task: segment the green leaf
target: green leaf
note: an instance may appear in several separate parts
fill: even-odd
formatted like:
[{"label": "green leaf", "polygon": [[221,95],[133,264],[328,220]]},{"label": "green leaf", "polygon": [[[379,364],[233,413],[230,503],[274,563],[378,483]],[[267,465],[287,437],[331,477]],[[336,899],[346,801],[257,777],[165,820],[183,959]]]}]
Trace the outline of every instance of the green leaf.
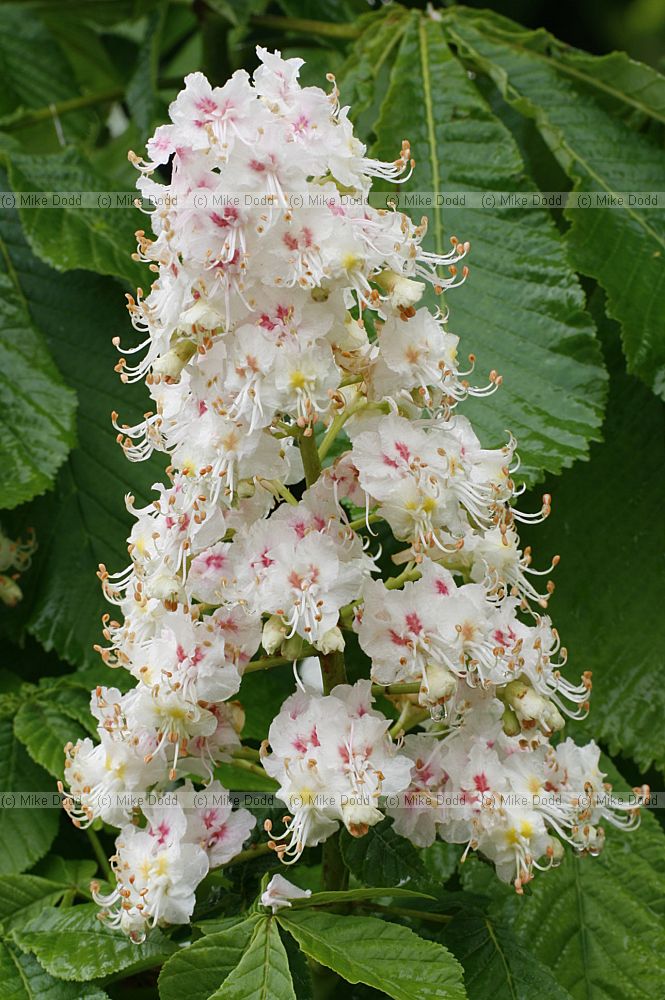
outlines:
[{"label": "green leaf", "polygon": [[160,102],[158,92],[158,76],[161,35],[166,10],[164,6],[159,6],[146,21],[144,38],[138,53],[136,69],[127,86],[126,97],[132,117],[138,126],[144,141],[148,138]]},{"label": "green leaf", "polygon": [[404,883],[408,880],[416,883],[427,878],[426,871],[417,851],[409,841],[395,833],[390,820],[386,819],[370,829],[366,835],[360,838],[354,838],[343,830],[340,838],[340,846],[344,862],[354,876],[367,885],[372,886],[393,886]]},{"label": "green leaf", "polygon": [[56,835],[59,821],[59,810],[51,808],[22,808],[20,793],[47,792],[55,791],[54,782],[42,768],[35,765],[14,736],[11,718],[1,718],[0,723],[0,792],[16,793],[14,808],[6,800],[0,812],[0,874],[19,873],[38,861],[48,850]]},{"label": "green leaf", "polygon": [[293,692],[293,674],[288,668],[278,667],[274,669],[257,671],[246,674],[243,678],[241,699],[246,715],[243,733],[244,739],[264,740],[271,722],[278,713],[283,702]]},{"label": "green leaf", "polygon": [[508,927],[497,925],[489,915],[477,911],[458,914],[446,929],[442,939],[464,966],[464,982],[469,1000],[486,1000],[491,996],[495,1000],[533,1000],[537,997],[541,1000],[571,1000],[569,992],[559,985],[549,968],[538,960],[526,949],[522,947]]},{"label": "green leaf", "polygon": [[[78,722],[76,712],[52,703],[45,699],[31,699],[23,703],[14,719],[14,731],[17,738],[25,746],[33,760],[56,778],[63,779],[64,761],[63,746],[69,741],[75,742],[90,735],[89,731]],[[90,695],[86,696],[82,689],[72,688],[71,699],[78,698],[89,708]]]},{"label": "green leaf", "polygon": [[87,892],[91,881],[97,872],[97,862],[87,859],[75,860],[65,859],[56,855],[49,855],[38,863],[33,870],[33,874],[63,885],[66,889],[81,892]]},{"label": "green leaf", "polygon": [[[147,278],[146,269],[132,260],[131,255],[135,250],[134,231],[139,222],[138,211],[130,204],[125,204],[124,196],[115,197],[116,185],[95,170],[80,151],[70,147],[59,153],[47,156],[13,153],[7,165],[10,185],[17,195],[23,195],[24,199],[17,199],[19,216],[28,242],[37,256],[58,270],[66,271],[79,268],[122,278],[133,287]],[[25,199],[32,192],[72,192],[74,199],[91,194],[101,196],[99,207],[85,207],[75,201],[73,205],[53,206],[24,205]],[[105,198],[112,200],[108,206]]]},{"label": "green leaf", "polygon": [[[109,55],[103,34],[85,22],[80,13],[71,9],[74,5],[69,3],[65,6],[59,4],[56,9],[42,11],[42,17],[49,31],[65,54],[74,76],[85,93],[96,93],[109,92],[123,83],[122,69]],[[128,44],[126,48],[132,53]]]},{"label": "green leaf", "polygon": [[161,1000],[182,1000],[184,995],[189,1000],[207,1000],[216,994],[222,984],[239,963],[250,945],[257,925],[261,918],[257,914],[244,919],[240,919],[231,927],[218,933],[207,935],[186,949],[181,950],[166,962],[159,976],[159,991]]},{"label": "green leaf", "polygon": [[592,321],[584,309],[584,295],[568,263],[561,238],[547,209],[522,210],[498,205],[477,208],[464,204],[435,207],[447,192],[524,191],[534,187],[524,176],[524,164],[511,134],[496,117],[445,42],[441,24],[414,12],[393,64],[390,82],[376,127],[375,155],[391,160],[403,135],[409,137],[416,162],[415,176],[396,193],[401,207],[407,209],[405,191],[431,192],[436,205],[424,208],[430,219],[430,246],[445,251],[447,236],[454,234],[472,243],[468,285],[446,297],[451,310],[450,328],[461,337],[460,352],[472,351],[478,357],[472,383],[482,384],[492,368],[504,376],[504,383],[490,401],[471,401],[462,405],[485,442],[495,445],[505,440],[507,427],[517,438],[522,465],[520,476],[533,483],[544,471],[557,472],[588,454],[589,441],[598,438],[605,393],[605,375]]},{"label": "green leaf", "polygon": [[452,844],[437,840],[428,847],[420,850],[420,856],[431,879],[435,880],[435,884],[439,886],[446,882],[455,871],[462,852],[462,845]]},{"label": "green leaf", "polygon": [[546,484],[553,494],[552,518],[527,536],[544,562],[555,551],[562,556],[554,576],[557,586],[550,608],[569,655],[569,677],[591,668],[594,676],[591,709],[581,731],[608,745],[610,752],[631,756],[645,769],[652,763],[665,771],[665,687],[656,680],[665,670],[665,619],[662,613],[662,596],[665,580],[662,553],[665,548],[665,526],[662,515],[663,477],[654,472],[665,467],[664,407],[638,380],[623,373],[617,334],[608,330],[607,352],[612,374],[610,397],[604,434],[607,443],[593,446],[590,464],[577,467],[557,481]]},{"label": "green leaf", "polygon": [[[522,947],[552,970],[557,980],[577,1000],[651,1000],[662,993],[665,971],[665,834],[654,816],[644,810],[640,827],[629,833],[607,826],[607,843],[600,857],[578,856],[568,850],[559,869],[537,874],[523,898],[495,878],[488,866],[472,861],[463,873],[466,886],[492,894],[491,916],[495,924],[509,926]],[[617,793],[626,785],[606,757],[600,767],[607,771]]]},{"label": "green leaf", "polygon": [[12,279],[11,272],[0,275],[0,507],[11,508],[50,488],[58,469],[75,443],[75,394],[66,387],[52,359],[41,335],[32,322],[20,291]]},{"label": "green leaf", "polygon": [[366,136],[378,115],[390,68],[390,59],[401,39],[408,23],[408,15],[405,9],[399,5],[384,5],[377,11],[366,15],[359,20],[359,25],[366,25],[365,29],[351,47],[346,61],[339,74],[342,103],[350,106],[358,134]]},{"label": "green leaf", "polygon": [[250,997],[254,1000],[297,1000],[294,988],[286,952],[280,937],[278,927],[273,917],[267,917],[257,922],[253,936],[240,961],[223,983],[223,987],[211,995],[217,1000],[245,1000]]},{"label": "green leaf", "polygon": [[[83,672],[75,672],[56,677],[41,677],[35,693],[35,699],[52,707],[61,710],[77,721],[82,728],[86,730],[87,735],[97,736],[97,724],[90,711],[91,688],[96,686],[94,677],[87,678]],[[121,690],[125,690],[121,685],[116,684]],[[117,670],[114,676],[118,676]]]},{"label": "green leaf", "polygon": [[45,907],[39,915],[24,928],[13,933],[21,950],[33,952],[40,963],[50,974],[64,980],[84,981],[109,975],[124,970],[127,974],[159,965],[175,951],[176,947],[158,930],[153,930],[143,944],[136,945],[122,931],[109,928],[98,919],[99,907],[92,903],[63,909]]},{"label": "green leaf", "polygon": [[296,940],[304,952],[316,961],[334,971],[351,983],[362,983],[380,990],[397,1000],[461,1000],[465,995],[462,983],[462,968],[445,947],[432,941],[426,941],[406,927],[371,917],[342,916],[303,911],[278,913],[277,920]]},{"label": "green leaf", "polygon": [[0,941],[0,977],[2,996],[7,1000],[108,1000],[107,993],[93,985],[70,984],[54,978],[46,972],[32,955],[21,953],[10,941]]},{"label": "green leaf", "polygon": [[[79,398],[78,447],[71,452],[58,477],[54,492],[18,512],[10,526],[17,534],[34,525],[39,544],[30,572],[21,579],[25,599],[10,613],[0,611],[5,630],[17,639],[25,628],[48,650],[55,649],[61,658],[82,667],[95,666],[97,682],[103,683],[104,669],[92,646],[100,640],[100,618],[109,609],[95,577],[101,561],[115,571],[128,563],[126,540],[132,520],[124,508],[124,495],[131,490],[140,507],[153,499],[150,486],[163,476],[164,461],[159,455],[145,463],[130,464],[117,444],[109,415],[116,408],[129,423],[140,418],[145,409],[144,388],[122,385],[113,369],[118,357],[110,339],[129,328],[121,289],[114,281],[85,273],[59,274],[37,261],[27,247],[15,218],[5,212],[1,227],[3,238],[35,324],[44,332],[54,357]],[[108,684],[116,684],[117,676],[108,671]]]},{"label": "green leaf", "polygon": [[[11,123],[26,111],[44,108],[79,96],[70,65],[55,40],[42,21],[31,11],[29,16],[17,6],[3,5],[2,15],[3,29],[0,33],[0,74],[3,84],[0,94],[0,122]],[[43,152],[47,149],[58,149],[60,142],[54,119],[50,117],[38,125],[24,126],[13,132],[27,146],[31,146]],[[77,110],[62,116],[59,123],[63,140],[68,143],[93,137],[97,119],[91,110]]]},{"label": "green leaf", "polygon": [[387,897],[402,898],[434,899],[434,897],[425,892],[392,886],[385,887],[357,888],[346,890],[313,892],[311,896],[292,900],[291,906],[297,909],[327,905],[333,905],[342,903]]},{"label": "green leaf", "polygon": [[[574,182],[574,191],[610,196],[628,192],[659,192],[665,188],[665,171],[660,144],[648,136],[632,130],[617,110],[632,108],[663,120],[665,84],[654,72],[616,57],[595,64],[592,58],[574,52],[562,61],[558,50],[548,55],[548,36],[542,32],[530,32],[506,20],[459,10],[452,14],[445,27],[451,39],[477,67],[490,74],[506,100],[524,114],[533,118],[555,157]],[[627,197],[623,204],[610,208],[566,209],[565,216],[572,224],[567,236],[572,262],[581,271],[596,278],[608,294],[608,312],[622,324],[622,338],[629,371],[640,376],[658,394],[665,397],[665,336],[659,311],[665,291],[665,273],[662,266],[665,236],[662,210],[655,205],[628,204]]]},{"label": "green leaf", "polygon": [[665,76],[651,67],[632,59],[624,52],[615,51],[602,56],[592,55],[557,39],[544,29],[530,30],[493,11],[473,12],[468,8],[446,15],[445,22],[480,25],[483,31],[514,46],[527,48],[539,57],[542,62],[555,68],[557,72],[585,88],[614,111],[623,108],[623,116],[636,112],[665,124]]},{"label": "green leaf", "polygon": [[55,881],[30,874],[0,876],[0,933],[6,935],[14,928],[22,927],[36,916],[40,909],[45,906],[54,906],[60,902],[68,887]]}]

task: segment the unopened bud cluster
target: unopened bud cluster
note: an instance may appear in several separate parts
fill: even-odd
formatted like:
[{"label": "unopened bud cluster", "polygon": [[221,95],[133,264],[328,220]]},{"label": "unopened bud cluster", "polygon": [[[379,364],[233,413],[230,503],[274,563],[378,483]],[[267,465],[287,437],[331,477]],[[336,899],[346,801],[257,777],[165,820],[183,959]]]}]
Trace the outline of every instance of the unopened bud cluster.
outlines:
[{"label": "unopened bud cluster", "polygon": [[[537,588],[529,551],[521,548],[515,525],[547,516],[549,496],[534,516],[514,508],[515,441],[494,450],[483,448],[458,403],[496,391],[502,379],[492,371],[483,387],[472,388],[445,313],[421,305],[428,284],[438,293],[464,281],[467,245],[454,240],[444,256],[425,250],[426,221],[416,224],[397,211],[372,209],[366,198],[374,178],[402,181],[414,167],[406,141],[393,164],[374,161],[356,136],[336,93],[298,84],[300,61],[258,49],[260,64],[252,79],[240,70],[220,89],[193,73],[148,145],[148,160],[130,155],[140,172],[139,191],[154,202],[151,237],[140,231],[138,252],[156,278],[149,292],[129,299],[129,311],[142,343],[124,351],[118,370],[124,380],[146,379],[153,407],[135,427],[113,420],[128,458],[140,461],[156,450],[168,456],[168,483],[155,485],[156,500],[142,509],[126,497],[136,521],[129,537],[130,566],[114,576],[99,568],[104,590],[119,612],[105,619],[104,661],[131,672],[137,683],[127,694],[100,686],[91,699],[101,738],[67,747],[68,807],[77,825],[100,819],[121,828],[113,864],[118,886],[100,900],[110,918],[139,940],[153,923],[187,922],[194,906],[194,890],[211,865],[225,863],[239,852],[254,822],[243,809],[218,815],[150,806],[140,815],[119,808],[117,792],[164,792],[177,782],[213,783],[216,766],[239,750],[243,713],[235,698],[252,657],[339,657],[352,630],[371,663],[371,678],[323,690],[319,677],[287,699],[272,725],[260,758],[290,813],[283,830],[269,828],[270,844],[285,864],[344,827],[358,838],[390,812],[398,831],[422,847],[438,837],[482,851],[517,888],[561,857],[560,839],[593,853],[602,845],[601,818],[622,823],[593,797],[603,789],[598,747],[548,742],[569,717],[585,714],[591,678],[572,683],[560,672],[566,656],[545,609],[552,586]],[[390,692],[404,720],[425,720],[421,734],[405,736],[372,706],[372,685],[410,685],[410,693]],[[383,519],[398,542],[396,577],[380,580],[372,525]],[[384,808],[382,800],[415,790],[417,807]],[[533,808],[506,807],[512,790],[533,796]],[[441,789],[461,795],[463,810],[438,805]],[[294,191],[320,195],[299,202]]]},{"label": "unopened bud cluster", "polygon": [[8,538],[0,528],[0,601],[8,607],[13,607],[21,600],[23,595],[18,582],[22,573],[29,568],[32,556],[36,550],[37,546],[36,539],[33,531],[29,532],[25,540],[20,539],[15,541]]}]

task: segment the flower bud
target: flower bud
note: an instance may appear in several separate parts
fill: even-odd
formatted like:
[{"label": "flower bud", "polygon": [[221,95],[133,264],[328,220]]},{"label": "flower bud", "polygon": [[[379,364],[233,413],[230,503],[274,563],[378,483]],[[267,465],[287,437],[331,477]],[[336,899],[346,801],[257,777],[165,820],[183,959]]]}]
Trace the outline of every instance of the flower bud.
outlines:
[{"label": "flower bud", "polygon": [[565,850],[563,845],[560,840],[553,836],[549,838],[549,842],[546,853],[552,867],[558,867],[565,856]]},{"label": "flower bud", "polygon": [[165,354],[160,357],[152,364],[153,373],[175,380],[179,379],[183,369],[195,354],[197,349],[195,343],[189,340],[180,340]]},{"label": "flower bud", "polygon": [[241,702],[236,701],[226,703],[230,711],[230,721],[232,726],[236,733],[240,734],[244,728],[245,720],[245,712]]},{"label": "flower bud", "polygon": [[554,704],[540,695],[528,684],[521,680],[515,680],[506,685],[502,693],[502,697],[514,711],[522,726],[527,729],[537,725],[546,734],[564,729],[565,721]]},{"label": "flower bud", "polygon": [[370,827],[382,821],[384,817],[382,812],[376,807],[364,802],[353,800],[342,805],[342,815],[343,821],[349,833],[354,837],[358,838],[366,835]]},{"label": "flower bud", "polygon": [[286,630],[282,620],[278,615],[273,615],[264,623],[262,634],[262,646],[268,655],[274,654],[281,645],[284,640]]},{"label": "flower bud", "polygon": [[14,607],[22,598],[22,591],[16,582],[12,579],[4,574],[0,574],[0,601],[9,607]]},{"label": "flower bud", "polygon": [[431,662],[426,665],[418,701],[422,706],[431,706],[447,700],[457,691],[457,678],[445,664]]},{"label": "flower bud", "polygon": [[390,305],[396,310],[410,308],[420,301],[425,289],[425,283],[401,276],[392,270],[384,270],[377,275],[375,280],[382,290],[387,293]]},{"label": "flower bud", "polygon": [[177,601],[182,589],[181,584],[177,577],[164,574],[154,577],[145,587],[145,591],[147,596],[163,601]]},{"label": "flower bud", "polygon": [[302,637],[296,634],[290,638],[283,641],[281,649],[281,655],[288,659],[297,660],[302,657],[304,643]]},{"label": "flower bud", "polygon": [[339,651],[343,651],[345,647],[345,643],[342,632],[338,626],[334,626],[323,635],[316,645],[319,650],[324,654]]},{"label": "flower bud", "polygon": [[510,706],[505,706],[502,718],[502,722],[503,732],[508,736],[517,736],[521,731],[521,726],[518,718],[515,712]]},{"label": "flower bud", "polygon": [[572,835],[574,846],[580,851],[585,852],[593,856],[597,856],[602,852],[605,841],[605,833],[603,827],[598,827],[588,824],[573,828]]}]

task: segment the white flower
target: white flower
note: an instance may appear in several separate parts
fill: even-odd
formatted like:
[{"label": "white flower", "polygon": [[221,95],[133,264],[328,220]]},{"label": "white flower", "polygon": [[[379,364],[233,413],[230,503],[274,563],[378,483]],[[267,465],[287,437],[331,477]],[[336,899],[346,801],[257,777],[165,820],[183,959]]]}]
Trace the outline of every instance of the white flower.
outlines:
[{"label": "white flower", "polygon": [[446,809],[443,799],[448,777],[443,764],[444,744],[427,736],[407,735],[401,751],[413,761],[410,784],[400,797],[399,805],[390,805],[385,812],[395,820],[393,826],[396,832],[409,839],[419,847],[427,847],[435,841],[440,824],[446,820]]},{"label": "white flower", "polygon": [[313,846],[325,840],[337,830],[341,820],[353,836],[361,836],[384,817],[378,803],[382,795],[396,795],[409,784],[411,761],[397,752],[387,733],[389,722],[378,712],[371,708],[371,687],[369,681],[359,681],[354,686],[337,686],[328,697],[299,692],[287,700],[270,728],[268,739],[273,752],[262,759],[263,766],[280,784],[278,795],[292,814],[282,835],[271,841],[281,860],[292,864],[307,846]]},{"label": "white flower", "polygon": [[256,824],[256,818],[245,809],[233,809],[226,789],[217,781],[212,781],[203,792],[197,792],[195,797],[196,807],[187,811],[187,839],[197,844],[206,852],[211,869],[225,863],[238,854]]},{"label": "white flower", "polygon": [[[388,812],[398,833],[425,847],[437,837],[480,851],[519,892],[540,868],[557,864],[565,840],[577,850],[596,854],[603,844],[602,820],[632,828],[636,807],[609,799],[597,747],[548,742],[567,717],[580,718],[588,709],[590,673],[575,683],[563,677],[566,651],[545,610],[552,587],[536,588],[529,549],[522,549],[515,524],[548,516],[550,497],[533,516],[514,508],[514,440],[497,449],[485,449],[458,403],[495,392],[502,379],[493,371],[486,386],[473,389],[458,362],[459,338],[447,329],[447,315],[418,306],[429,282],[437,293],[465,281],[468,244],[452,237],[449,254],[425,251],[426,220],[416,224],[394,208],[374,209],[367,198],[374,178],[400,183],[414,168],[408,141],[387,164],[371,158],[357,136],[331,77],[331,92],[299,84],[302,60],[260,49],[253,79],[240,69],[220,88],[193,72],[147,145],[147,159],[129,154],[140,173],[137,189],[151,205],[151,233],[137,232],[137,255],[154,277],[152,288],[127,299],[139,343],[122,352],[116,369],[125,383],[144,379],[151,398],[143,418],[131,426],[112,415],[119,442],[131,462],[163,453],[169,479],[143,509],[128,495],[130,565],[116,574],[99,567],[104,594],[118,610],[104,616],[102,657],[109,666],[125,668],[138,682],[128,694],[100,685],[90,701],[101,740],[66,745],[64,806],[78,826],[100,819],[121,828],[112,862],[117,884],[106,897],[94,892],[109,921],[139,942],[153,925],[189,921],[197,887],[210,867],[224,865],[240,852],[256,821],[246,810],[235,810],[214,771],[242,745],[242,674],[262,642],[266,655],[307,656],[295,673],[299,688],[273,721],[260,757],[289,812],[281,835],[266,824],[271,846],[286,864],[344,827],[360,838]],[[377,684],[417,683],[419,703],[431,711],[422,733],[391,739],[391,722],[373,708],[370,679],[324,691],[328,658],[340,655],[351,619]],[[11,603],[21,596],[10,570],[25,569],[34,545],[9,542],[0,532],[0,600]],[[407,572],[388,584],[370,577],[379,572],[381,551],[372,526],[380,517],[404,545],[394,558]],[[275,875],[260,899],[273,913],[308,894]],[[394,730],[417,718],[410,691],[390,692],[404,708]],[[326,468],[311,486],[315,446]]]},{"label": "white flower", "polygon": [[303,890],[289,881],[279,874],[275,874],[269,881],[260,898],[261,905],[272,910],[273,914],[284,908],[288,908],[292,906],[291,900],[311,897],[311,890]]},{"label": "white flower", "polygon": [[125,930],[137,942],[143,940],[151,926],[187,923],[192,915],[195,903],[195,889],[208,872],[208,858],[202,848],[181,839],[185,820],[180,809],[179,822],[174,818],[171,824],[162,822],[143,830],[130,825],[123,828],[116,841],[116,854],[112,860],[118,886],[109,894],[103,895],[93,887],[93,898],[103,907],[102,914],[109,924]]}]

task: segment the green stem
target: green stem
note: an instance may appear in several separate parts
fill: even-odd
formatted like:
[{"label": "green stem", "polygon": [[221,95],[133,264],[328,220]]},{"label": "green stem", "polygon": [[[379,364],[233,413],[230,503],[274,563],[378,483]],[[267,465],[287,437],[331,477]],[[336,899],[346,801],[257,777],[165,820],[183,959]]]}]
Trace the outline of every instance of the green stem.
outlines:
[{"label": "green stem", "polygon": [[354,520],[349,523],[349,526],[352,530],[357,531],[368,524],[372,524],[382,520],[381,515],[374,513],[376,514],[371,514],[366,517],[362,517]]},{"label": "green stem", "polygon": [[329,450],[346,421],[355,413],[367,405],[367,399],[360,395],[356,394],[355,398],[335,416],[327,430],[318,449],[319,459],[322,461],[327,454]]},{"label": "green stem", "polygon": [[248,848],[240,852],[227,862],[220,866],[224,868],[253,860],[257,857],[264,856],[272,852],[267,843],[262,842],[253,844]]},{"label": "green stem", "polygon": [[425,920],[431,922],[447,924],[453,919],[452,915],[441,914],[401,907],[385,906],[379,904],[357,903],[353,904],[355,908],[398,916],[407,917]]},{"label": "green stem", "polygon": [[329,694],[332,689],[337,685],[347,683],[347,679],[343,652],[337,651],[327,654],[321,654],[319,657],[321,665],[324,694]]},{"label": "green stem", "polygon": [[420,682],[409,682],[407,683],[398,683],[385,686],[374,684],[372,686],[372,694],[395,695],[417,693],[420,691]]},{"label": "green stem", "polygon": [[245,674],[271,668],[276,666],[285,665],[294,661],[282,656],[267,656],[249,662],[244,669]]},{"label": "green stem", "polygon": [[286,485],[281,483],[277,480],[264,480],[268,487],[288,503],[293,506],[297,506],[298,502]]},{"label": "green stem", "polygon": [[343,890],[347,888],[348,882],[348,871],[344,863],[341,852],[339,840],[339,833],[335,833],[324,843],[322,853],[322,877],[325,890]]},{"label": "green stem", "polygon": [[399,589],[406,582],[419,580],[422,574],[419,570],[408,567],[401,574],[395,577],[389,578],[384,582],[385,587],[390,590],[395,589]]},{"label": "green stem", "polygon": [[[233,766],[256,775],[269,782],[273,780],[268,776],[266,772],[261,766],[243,758],[237,757],[234,752],[233,757]],[[275,782],[275,787],[277,787],[277,782]]]},{"label": "green stem", "polygon": [[288,664],[293,664],[294,660],[298,660],[312,655],[316,655],[317,651],[313,647],[308,644],[303,644],[299,657],[285,657],[280,655],[263,657],[249,662],[244,669],[245,674]]},{"label": "green stem", "polygon": [[[348,872],[342,858],[339,840],[339,833],[335,833],[324,843],[322,852],[323,882],[325,890],[335,890],[347,888],[348,880]],[[320,656],[324,694],[329,694],[332,689],[339,684],[344,684],[347,680],[344,657],[343,653],[338,651]]]},{"label": "green stem", "polygon": [[304,468],[306,485],[311,487],[317,480],[321,472],[321,465],[314,435],[311,430],[309,435],[302,433],[299,438],[299,446]]},{"label": "green stem", "polygon": [[283,31],[290,31],[301,34],[343,39],[354,39],[360,36],[362,30],[354,24],[329,22],[310,19],[286,17],[271,15],[253,15],[250,19],[253,26],[271,28]]},{"label": "green stem", "polygon": [[114,885],[116,878],[97,833],[89,827],[85,831],[101,870],[106,878]]},{"label": "green stem", "polygon": [[25,126],[39,123],[67,113],[93,106],[97,104],[116,101],[123,98],[125,91],[124,87],[118,87],[106,91],[78,96],[43,107],[26,111],[19,117],[8,123],[3,127],[9,132]]},{"label": "green stem", "polygon": [[260,754],[258,750],[251,747],[243,746],[235,751],[234,750],[232,756],[236,759],[242,759],[254,761],[260,761]]}]

